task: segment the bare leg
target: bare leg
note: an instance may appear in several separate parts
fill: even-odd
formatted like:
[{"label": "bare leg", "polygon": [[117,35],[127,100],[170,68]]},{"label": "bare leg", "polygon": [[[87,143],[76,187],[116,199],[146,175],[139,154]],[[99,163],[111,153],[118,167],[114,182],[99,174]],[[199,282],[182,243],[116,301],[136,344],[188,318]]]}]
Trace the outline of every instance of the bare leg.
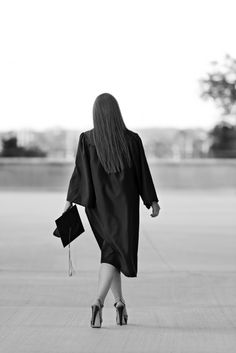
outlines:
[{"label": "bare leg", "polygon": [[121,276],[120,272],[116,269],[113,275],[113,278],[111,284],[111,290],[113,294],[115,302],[118,302],[121,298],[124,301],[122,294]]},{"label": "bare leg", "polygon": [[124,306],[124,309],[123,314],[124,315],[122,320],[123,324],[126,323],[127,323],[128,317],[127,309],[126,308],[125,301],[122,294],[121,277],[121,273],[116,269],[114,273],[113,278],[111,285],[111,289],[113,294],[116,308],[120,307],[118,306]]},{"label": "bare leg", "polygon": [[102,303],[104,303],[106,296],[110,288],[114,273],[116,270],[116,269],[113,265],[106,263],[101,263],[100,265],[99,272],[98,285],[97,296],[96,301],[98,298],[100,299]]}]

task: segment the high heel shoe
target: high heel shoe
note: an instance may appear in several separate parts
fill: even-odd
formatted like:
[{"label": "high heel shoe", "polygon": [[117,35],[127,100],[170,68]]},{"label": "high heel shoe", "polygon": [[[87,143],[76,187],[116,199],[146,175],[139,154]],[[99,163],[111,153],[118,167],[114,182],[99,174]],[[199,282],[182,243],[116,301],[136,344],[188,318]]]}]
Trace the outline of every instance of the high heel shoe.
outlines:
[{"label": "high heel shoe", "polygon": [[116,310],[116,321],[117,325],[127,325],[128,320],[128,316],[125,303],[121,300],[120,300],[113,304],[115,305]]},{"label": "high heel shoe", "polygon": [[102,324],[103,321],[102,316],[102,309],[104,306],[101,301],[100,299],[97,300],[99,304],[100,305],[94,304],[91,306],[92,310],[91,325],[91,327],[96,328],[100,328]]}]

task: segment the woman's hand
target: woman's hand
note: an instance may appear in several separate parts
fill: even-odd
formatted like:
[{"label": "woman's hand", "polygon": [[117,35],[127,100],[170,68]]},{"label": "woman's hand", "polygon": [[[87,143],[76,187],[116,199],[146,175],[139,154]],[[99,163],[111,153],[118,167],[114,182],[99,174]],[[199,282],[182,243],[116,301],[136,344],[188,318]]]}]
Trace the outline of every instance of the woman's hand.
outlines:
[{"label": "woman's hand", "polygon": [[160,207],[157,201],[153,201],[151,208],[152,206],[152,212],[150,216],[153,217],[154,217],[158,216],[160,211]]},{"label": "woman's hand", "polygon": [[72,204],[71,202],[67,201],[66,201],[63,213],[65,213],[67,210]]}]

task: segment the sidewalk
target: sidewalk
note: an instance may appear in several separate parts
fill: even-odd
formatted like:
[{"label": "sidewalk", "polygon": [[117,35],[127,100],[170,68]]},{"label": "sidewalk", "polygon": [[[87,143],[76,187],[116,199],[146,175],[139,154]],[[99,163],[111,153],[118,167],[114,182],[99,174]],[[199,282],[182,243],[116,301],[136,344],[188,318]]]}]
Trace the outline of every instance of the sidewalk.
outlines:
[{"label": "sidewalk", "polygon": [[[82,207],[78,208],[86,230],[72,245],[72,258],[75,272],[72,277],[68,277],[68,252],[62,246],[59,240],[51,235],[54,225],[52,221],[60,214],[64,205],[64,193],[1,193],[2,206],[0,212],[1,223],[0,292],[0,352],[7,353],[81,353],[94,352],[177,353],[234,353],[236,344],[236,245],[235,228],[236,191],[210,191],[179,192],[165,190],[160,194],[161,206],[161,215],[155,219],[149,216],[150,212],[141,204],[141,215],[139,253],[139,270],[137,278],[129,278],[122,276],[124,294],[127,304],[129,322],[127,326],[116,326],[115,321],[115,310],[111,293],[108,293],[103,311],[103,325],[101,329],[90,329],[91,304],[97,284],[97,272],[100,259],[100,254]],[[10,213],[10,204],[14,214]]]}]

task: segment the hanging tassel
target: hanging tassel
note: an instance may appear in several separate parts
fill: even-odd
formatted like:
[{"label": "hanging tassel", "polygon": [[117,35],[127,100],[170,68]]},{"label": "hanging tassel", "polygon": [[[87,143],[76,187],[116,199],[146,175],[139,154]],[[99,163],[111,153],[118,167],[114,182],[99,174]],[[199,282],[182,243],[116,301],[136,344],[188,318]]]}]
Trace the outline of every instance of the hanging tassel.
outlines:
[{"label": "hanging tassel", "polygon": [[73,276],[72,275],[74,271],[73,265],[72,262],[71,251],[70,244],[71,230],[71,226],[69,229],[69,243],[68,247],[69,251],[68,256],[69,254],[69,271],[68,269],[69,276]]}]

